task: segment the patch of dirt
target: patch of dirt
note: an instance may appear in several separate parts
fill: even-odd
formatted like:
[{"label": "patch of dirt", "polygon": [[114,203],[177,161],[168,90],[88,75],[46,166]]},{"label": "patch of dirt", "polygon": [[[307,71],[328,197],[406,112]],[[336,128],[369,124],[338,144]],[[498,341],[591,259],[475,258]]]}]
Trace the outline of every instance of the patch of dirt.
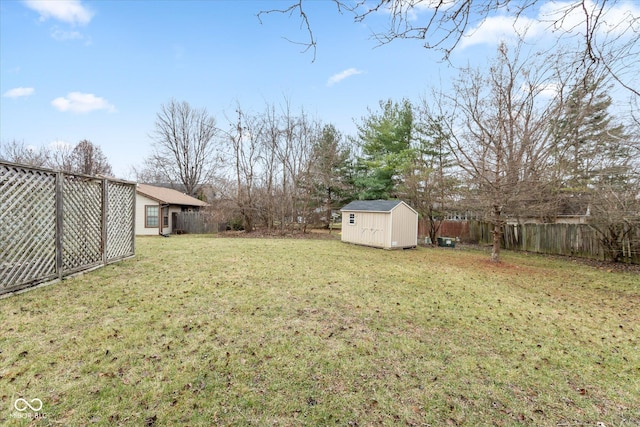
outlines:
[{"label": "patch of dirt", "polygon": [[[557,255],[549,255],[534,253],[529,253],[532,255],[554,259],[569,261],[573,263],[587,266],[611,272],[627,272],[640,274],[640,264],[618,263],[615,262],[576,257]],[[486,246],[467,244],[459,245],[461,249],[470,248],[488,251],[486,252],[489,257],[490,250]],[[515,266],[502,262],[498,264],[494,264],[489,259],[485,262],[490,266],[507,269],[512,268]],[[438,249],[446,250],[450,248],[439,248]]]},{"label": "patch of dirt", "polygon": [[547,255],[548,258],[553,258],[560,259],[569,260],[574,263],[579,264],[586,265],[602,270],[613,272],[629,272],[633,273],[640,274],[640,264],[618,263],[610,261],[595,260],[591,259],[573,257],[565,256],[557,256]]},{"label": "patch of dirt", "polygon": [[340,234],[334,229],[330,234],[328,230],[314,229],[310,229],[305,232],[301,230],[278,230],[258,229],[251,232],[241,231],[226,231],[218,234],[219,237],[254,238],[265,238],[288,239],[304,239],[327,240],[340,239]]}]

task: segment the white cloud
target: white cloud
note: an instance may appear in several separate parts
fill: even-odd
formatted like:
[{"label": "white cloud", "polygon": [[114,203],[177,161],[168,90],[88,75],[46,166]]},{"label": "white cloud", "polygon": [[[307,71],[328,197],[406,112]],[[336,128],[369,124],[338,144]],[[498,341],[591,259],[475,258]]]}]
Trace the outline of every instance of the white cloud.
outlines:
[{"label": "white cloud", "polygon": [[55,108],[62,112],[87,113],[98,110],[105,110],[109,112],[114,112],[116,111],[115,107],[103,98],[95,96],[94,94],[89,94],[78,92],[71,92],[65,97],[59,97],[53,100],[51,103]]},{"label": "white cloud", "polygon": [[53,27],[51,30],[51,37],[58,41],[63,41],[80,40],[84,41],[84,45],[88,46],[92,44],[92,40],[91,37],[85,35],[77,31],[69,31],[63,30],[57,27]]},{"label": "white cloud", "polygon": [[75,40],[80,40],[84,38],[84,37],[80,32],[76,31],[68,31],[62,30],[58,28],[53,28],[51,32],[51,37],[58,41]]},{"label": "white cloud", "polygon": [[33,94],[35,90],[32,88],[18,87],[9,90],[3,94],[3,97],[12,98],[27,97]]},{"label": "white cloud", "polygon": [[362,74],[364,72],[355,68],[349,68],[339,73],[335,74],[329,78],[326,85],[330,87],[331,86],[340,82],[345,79],[354,75]]},{"label": "white cloud", "polygon": [[[531,40],[556,31],[567,33],[583,33],[585,29],[585,10],[574,2],[549,1],[541,5],[537,17],[531,18],[521,15],[516,21],[510,16],[493,16],[485,19],[475,27],[466,32],[460,43],[461,49],[478,44],[497,44],[500,40],[509,41],[521,37],[527,40]],[[636,3],[630,2],[621,2],[606,10],[600,20],[601,26],[599,30],[614,35],[620,35],[626,31],[631,23],[636,22],[640,15],[640,9]],[[596,16],[599,6],[591,0],[585,0],[584,6],[591,17]]]},{"label": "white cloud", "polygon": [[47,146],[51,149],[63,151],[67,150],[71,150],[74,146],[70,143],[62,140],[56,140],[52,142]]},{"label": "white cloud", "polygon": [[85,25],[89,23],[95,14],[84,6],[80,0],[24,0],[24,4],[29,8],[39,13],[41,21],[51,18],[71,24],[76,24]]},{"label": "white cloud", "polygon": [[420,18],[419,15],[423,13],[432,13],[437,9],[440,11],[446,11],[456,4],[457,0],[419,0],[421,1],[399,2],[388,2],[385,7],[381,8],[379,12],[391,15],[396,15],[405,17],[409,21],[416,21]]},{"label": "white cloud", "polygon": [[540,94],[545,97],[549,98],[553,98],[557,96],[560,92],[560,88],[558,84],[554,83],[548,83],[541,87],[540,88]]},{"label": "white cloud", "polygon": [[[553,30],[558,30],[571,33],[583,33],[585,30],[585,12],[593,19],[598,16],[601,5],[597,4],[591,0],[586,0],[583,4],[577,5],[573,2],[551,1],[542,5],[540,9],[539,18],[540,20],[552,25]],[[630,23],[635,23],[637,31],[638,18],[640,18],[640,8],[637,2],[624,2],[624,1],[605,9],[603,15],[598,19],[602,26],[600,30],[604,32],[611,32],[615,35],[621,35],[627,28]]]},{"label": "white cloud", "polygon": [[516,22],[511,16],[497,16],[487,18],[476,27],[468,31],[461,40],[460,45],[461,49],[474,45],[481,44],[496,44],[503,40],[507,41],[521,37],[534,37],[540,33],[541,27],[539,22],[525,17],[520,17]]},{"label": "white cloud", "polygon": [[538,94],[542,97],[550,99],[555,98],[559,94],[560,90],[559,84],[551,82],[547,82],[549,83],[544,83],[533,86],[529,83],[523,83],[520,90],[523,94],[534,93]]}]

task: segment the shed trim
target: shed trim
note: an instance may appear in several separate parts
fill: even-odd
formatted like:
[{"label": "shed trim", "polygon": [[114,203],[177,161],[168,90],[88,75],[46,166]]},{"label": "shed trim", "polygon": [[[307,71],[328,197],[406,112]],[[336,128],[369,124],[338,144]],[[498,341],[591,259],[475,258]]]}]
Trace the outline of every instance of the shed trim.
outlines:
[{"label": "shed trim", "polygon": [[340,211],[345,212],[351,211],[360,212],[390,213],[393,209],[402,204],[418,215],[417,211],[402,200],[359,200],[357,201],[353,201],[343,207]]}]

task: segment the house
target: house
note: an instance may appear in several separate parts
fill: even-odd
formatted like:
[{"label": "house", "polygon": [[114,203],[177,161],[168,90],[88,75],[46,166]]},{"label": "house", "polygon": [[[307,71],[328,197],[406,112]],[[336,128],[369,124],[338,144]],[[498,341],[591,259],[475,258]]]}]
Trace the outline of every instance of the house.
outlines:
[{"label": "house", "polygon": [[145,184],[137,184],[136,195],[136,235],[147,235],[170,234],[174,231],[178,213],[186,211],[197,211],[208,204],[200,200],[169,188],[153,186]]},{"label": "house", "polygon": [[588,224],[591,217],[591,206],[589,200],[585,197],[578,195],[569,195],[560,199],[552,206],[552,210],[545,216],[531,216],[521,215],[517,216],[513,215],[508,216],[506,222],[509,225],[536,224]]},{"label": "house", "polygon": [[405,202],[398,200],[370,200],[366,201],[354,201],[341,208],[342,218],[342,241],[363,245],[388,249],[405,248],[412,248],[417,246],[418,223],[418,213]]}]

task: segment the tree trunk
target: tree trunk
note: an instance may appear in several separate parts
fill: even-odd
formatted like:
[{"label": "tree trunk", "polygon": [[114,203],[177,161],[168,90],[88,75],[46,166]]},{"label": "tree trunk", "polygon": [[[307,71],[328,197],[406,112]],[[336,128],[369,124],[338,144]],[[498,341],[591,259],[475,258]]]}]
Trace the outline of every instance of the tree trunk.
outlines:
[{"label": "tree trunk", "polygon": [[500,262],[500,255],[502,232],[502,226],[501,209],[499,205],[494,205],[492,214],[493,218],[493,224],[494,228],[493,233],[493,244],[491,256],[491,261],[496,263]]},{"label": "tree trunk", "polygon": [[332,194],[331,187],[327,188],[327,197],[325,205],[325,211],[327,222],[327,227],[330,235],[332,232],[332,208],[331,197],[332,199],[331,192]]},{"label": "tree trunk", "polygon": [[429,206],[427,215],[429,222],[429,235],[432,245],[435,245],[437,241],[437,236],[440,228],[444,219],[442,216],[439,221],[436,217],[434,211],[433,206]]}]

